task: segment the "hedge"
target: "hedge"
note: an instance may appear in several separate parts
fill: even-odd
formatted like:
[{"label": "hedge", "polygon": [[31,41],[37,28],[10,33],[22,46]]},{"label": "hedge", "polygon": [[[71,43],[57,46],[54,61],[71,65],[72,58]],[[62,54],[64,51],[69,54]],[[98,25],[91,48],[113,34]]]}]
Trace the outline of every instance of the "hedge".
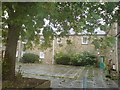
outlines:
[{"label": "hedge", "polygon": [[21,59],[20,58],[20,62],[25,63],[32,63],[39,62],[39,55],[34,54],[30,53],[25,53]]},{"label": "hedge", "polygon": [[96,64],[98,59],[97,56],[88,52],[78,53],[70,55],[65,53],[60,52],[55,55],[55,60],[56,64],[70,65],[81,66],[89,65],[93,65]]}]

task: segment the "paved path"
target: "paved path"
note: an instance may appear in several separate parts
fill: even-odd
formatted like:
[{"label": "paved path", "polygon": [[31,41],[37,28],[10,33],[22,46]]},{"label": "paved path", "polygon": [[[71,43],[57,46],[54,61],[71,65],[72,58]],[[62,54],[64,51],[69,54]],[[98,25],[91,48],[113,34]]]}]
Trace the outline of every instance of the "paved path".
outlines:
[{"label": "paved path", "polygon": [[118,84],[113,81],[106,78],[105,77],[104,73],[99,68],[85,67],[76,66],[60,65],[51,65],[35,64],[21,64],[17,65],[16,68],[17,72],[19,70],[17,69],[19,65],[23,66],[21,68],[21,69],[23,73],[23,76],[26,77],[38,78],[42,79],[46,79],[51,81],[51,88],[117,88],[118,86]]}]

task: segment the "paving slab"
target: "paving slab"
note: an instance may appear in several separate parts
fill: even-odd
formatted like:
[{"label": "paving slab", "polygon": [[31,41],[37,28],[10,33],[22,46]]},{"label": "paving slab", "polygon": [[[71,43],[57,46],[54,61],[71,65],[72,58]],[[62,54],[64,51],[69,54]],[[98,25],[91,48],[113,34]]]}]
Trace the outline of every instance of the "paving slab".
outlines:
[{"label": "paving slab", "polygon": [[118,88],[118,84],[114,82],[114,81],[106,78],[102,70],[98,68],[88,67],[75,66],[61,65],[51,65],[35,64],[21,64],[21,63],[16,65],[16,71],[18,71],[19,64],[20,65],[22,66],[21,69],[24,73],[23,72],[23,77],[27,77],[50,80],[51,82],[51,88]]},{"label": "paving slab", "polygon": [[22,72],[28,74],[32,74],[42,76],[50,76],[54,77],[69,78],[73,78],[83,69],[85,68],[81,67],[72,66],[58,65],[50,65],[36,64],[37,65],[32,64],[19,64],[18,66],[17,64],[16,67],[16,71],[18,71],[18,69],[19,65],[22,65],[21,66],[21,68]]}]

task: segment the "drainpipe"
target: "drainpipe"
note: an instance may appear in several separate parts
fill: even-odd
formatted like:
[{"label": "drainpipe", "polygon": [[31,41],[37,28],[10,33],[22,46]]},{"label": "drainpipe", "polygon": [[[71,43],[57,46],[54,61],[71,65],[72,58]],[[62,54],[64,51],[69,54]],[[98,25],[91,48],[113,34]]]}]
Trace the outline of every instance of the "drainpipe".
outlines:
[{"label": "drainpipe", "polygon": [[[116,40],[116,47],[115,45],[116,49],[116,54],[115,52],[116,56],[116,61],[117,67],[116,65],[117,69],[116,67],[117,71],[119,71],[118,68],[118,62],[119,64],[118,59],[118,38],[116,37],[115,36]],[[117,33],[117,28],[118,30],[117,22],[115,26],[116,26],[116,35]]]},{"label": "drainpipe", "polygon": [[19,39],[18,44],[18,62],[20,60],[21,56],[21,41]]},{"label": "drainpipe", "polygon": [[[119,77],[120,75],[120,25],[118,23],[117,26],[117,35],[115,36],[117,39],[117,63],[118,71],[118,75]],[[118,87],[120,90],[120,81],[119,83],[120,78],[118,77]]]},{"label": "drainpipe", "polygon": [[53,51],[52,55],[53,53],[52,58],[52,64],[54,64],[54,42],[55,42],[53,37]]}]

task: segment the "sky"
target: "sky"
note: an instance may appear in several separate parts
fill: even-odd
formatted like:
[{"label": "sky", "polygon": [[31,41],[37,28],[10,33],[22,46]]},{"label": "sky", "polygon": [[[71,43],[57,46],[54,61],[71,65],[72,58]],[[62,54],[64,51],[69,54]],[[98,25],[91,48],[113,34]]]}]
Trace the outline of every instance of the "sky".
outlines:
[{"label": "sky", "polygon": [[[51,28],[52,28],[55,33],[56,31],[56,35],[57,33],[58,35],[62,32],[57,32],[57,27],[56,29],[51,23],[50,25],[50,20],[48,20],[44,18],[44,23],[45,21],[44,27],[48,26],[47,25],[51,26]],[[93,31],[96,32],[98,34],[105,34],[105,31],[100,30],[100,28],[97,28]],[[75,34],[74,29],[72,27],[69,31],[70,34],[73,35]],[[80,34],[91,34],[89,33],[85,30],[81,33],[77,33]],[[104,22],[101,18],[101,23],[105,23]],[[43,28],[41,29],[41,33],[42,35]]]}]

